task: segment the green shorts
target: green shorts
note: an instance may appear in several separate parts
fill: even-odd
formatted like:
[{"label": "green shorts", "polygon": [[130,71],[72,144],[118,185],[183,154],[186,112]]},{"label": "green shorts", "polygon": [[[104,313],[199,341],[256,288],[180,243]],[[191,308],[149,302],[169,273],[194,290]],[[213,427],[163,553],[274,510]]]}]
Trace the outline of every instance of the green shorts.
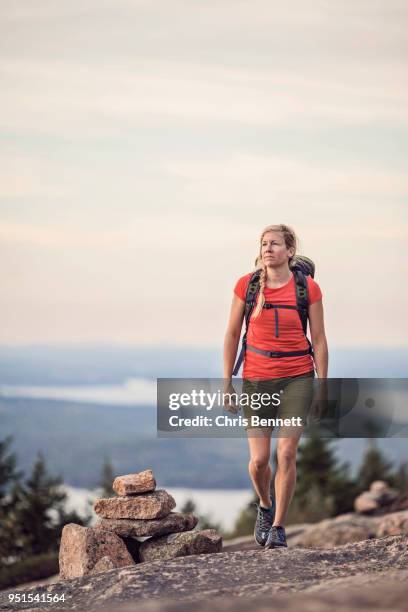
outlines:
[{"label": "green shorts", "polygon": [[[265,380],[259,380],[243,379],[240,404],[243,409],[244,416],[249,423],[244,429],[263,428],[273,429],[275,425],[282,427],[296,426],[300,427],[306,425],[306,420],[309,413],[313,396],[313,383],[315,372],[313,371],[290,377]],[[273,419],[282,419],[286,421],[274,423]],[[290,423],[286,420],[290,418]],[[246,398],[241,397],[245,394]]]}]

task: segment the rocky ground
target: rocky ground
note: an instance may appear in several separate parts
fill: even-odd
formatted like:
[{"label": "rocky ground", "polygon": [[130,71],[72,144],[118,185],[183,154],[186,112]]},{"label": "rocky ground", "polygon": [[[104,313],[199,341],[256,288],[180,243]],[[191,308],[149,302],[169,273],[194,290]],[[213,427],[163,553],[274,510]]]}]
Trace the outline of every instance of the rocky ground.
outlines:
[{"label": "rocky ground", "polygon": [[[62,532],[59,559],[60,573],[55,582],[25,586],[0,593],[0,610],[61,610],[65,609],[151,612],[189,610],[194,606],[196,612],[207,610],[220,611],[306,610],[311,612],[330,610],[407,610],[408,587],[408,496],[393,490],[384,482],[376,481],[355,500],[355,511],[312,524],[291,525],[287,529],[289,548],[265,550],[256,545],[252,536],[225,542],[214,529],[196,530],[197,518],[191,515],[173,512],[176,502],[165,490],[157,489],[153,472],[149,469],[142,472],[117,477],[112,485],[117,497],[97,500],[93,506],[100,519],[95,527],[87,528],[72,523],[65,526]],[[65,603],[40,603],[48,597],[64,597]],[[18,593],[19,603],[10,606],[9,593]]]},{"label": "rocky ground", "polygon": [[[401,511],[377,516],[360,515],[356,513],[347,513],[312,524],[307,523],[288,526],[286,530],[288,542],[291,547],[316,548],[326,549],[345,544],[388,535],[398,535],[402,533],[408,533],[408,510]],[[258,548],[252,536],[244,536],[224,543],[223,550],[252,550]]]},{"label": "rocky ground", "polygon": [[212,611],[246,610],[259,612],[278,609],[327,610],[334,607],[338,610],[405,610],[408,596],[408,534],[369,539],[328,549],[296,548],[265,550],[234,550],[210,554],[193,555],[165,561],[154,561],[102,572],[80,578],[29,589],[15,589],[8,591],[29,594],[65,594],[65,605],[21,603],[11,607],[8,602],[8,592],[0,593],[0,610],[60,610],[65,609],[127,611],[135,610],[139,612],[158,611],[172,612],[190,609],[193,601],[196,612],[212,609]]}]

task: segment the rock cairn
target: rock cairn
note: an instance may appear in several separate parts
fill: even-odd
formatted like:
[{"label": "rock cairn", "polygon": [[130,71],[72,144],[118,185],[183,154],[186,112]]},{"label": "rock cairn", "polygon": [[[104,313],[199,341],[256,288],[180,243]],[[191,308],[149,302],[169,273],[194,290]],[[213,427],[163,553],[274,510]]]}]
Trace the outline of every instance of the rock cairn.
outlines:
[{"label": "rock cairn", "polygon": [[364,492],[357,497],[354,502],[354,508],[357,513],[368,515],[382,515],[392,512],[396,512],[404,510],[408,510],[408,495],[392,489],[385,481],[375,481],[371,483],[369,490]]},{"label": "rock cairn", "polygon": [[96,500],[93,508],[99,519],[94,527],[85,527],[72,523],[63,527],[59,555],[60,579],[69,579],[134,564],[156,560],[164,560],[187,555],[219,552],[222,548],[222,539],[215,529],[195,530],[198,520],[194,515],[171,511],[177,506],[174,499],[166,490],[156,489],[156,481],[151,469],[147,469],[142,472],[117,477],[111,485],[117,496],[110,498]]}]

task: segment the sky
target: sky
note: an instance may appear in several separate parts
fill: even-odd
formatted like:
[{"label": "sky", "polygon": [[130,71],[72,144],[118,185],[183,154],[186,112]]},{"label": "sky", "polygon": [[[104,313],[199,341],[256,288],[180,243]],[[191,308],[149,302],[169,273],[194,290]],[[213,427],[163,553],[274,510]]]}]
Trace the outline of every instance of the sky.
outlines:
[{"label": "sky", "polygon": [[295,0],[284,3],[268,0],[172,0],[2,0],[0,7],[0,201],[0,344],[79,342],[215,346],[222,345],[235,281],[252,270],[262,228],[271,223],[292,225],[300,239],[301,252],[316,261],[316,280],[322,289],[328,346],[403,346],[407,345],[408,129],[408,6],[405,0]]}]

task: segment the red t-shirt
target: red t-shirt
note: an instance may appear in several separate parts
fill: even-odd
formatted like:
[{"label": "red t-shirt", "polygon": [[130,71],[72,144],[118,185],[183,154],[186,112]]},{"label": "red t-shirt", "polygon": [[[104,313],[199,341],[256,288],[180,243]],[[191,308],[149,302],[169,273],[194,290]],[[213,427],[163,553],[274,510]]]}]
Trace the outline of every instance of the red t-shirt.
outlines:
[{"label": "red t-shirt", "polygon": [[[255,319],[251,318],[247,335],[247,344],[263,350],[276,351],[295,351],[307,349],[309,345],[304,335],[298,311],[290,309],[277,309],[279,322],[279,337],[275,336],[275,309],[267,309],[263,308],[260,315]],[[294,357],[271,358],[251,351],[247,349],[245,353],[244,365],[242,374],[242,378],[267,379],[293,376],[309,372],[315,368],[310,354]],[[271,288],[265,287],[264,292],[265,302],[276,304],[296,305],[295,281],[293,274],[291,278],[284,286],[277,288]],[[308,286],[309,304],[312,304],[322,299],[322,293],[319,286],[310,276],[306,276]],[[246,293],[252,271],[238,280],[234,288],[234,292],[241,300],[245,301]]]}]

